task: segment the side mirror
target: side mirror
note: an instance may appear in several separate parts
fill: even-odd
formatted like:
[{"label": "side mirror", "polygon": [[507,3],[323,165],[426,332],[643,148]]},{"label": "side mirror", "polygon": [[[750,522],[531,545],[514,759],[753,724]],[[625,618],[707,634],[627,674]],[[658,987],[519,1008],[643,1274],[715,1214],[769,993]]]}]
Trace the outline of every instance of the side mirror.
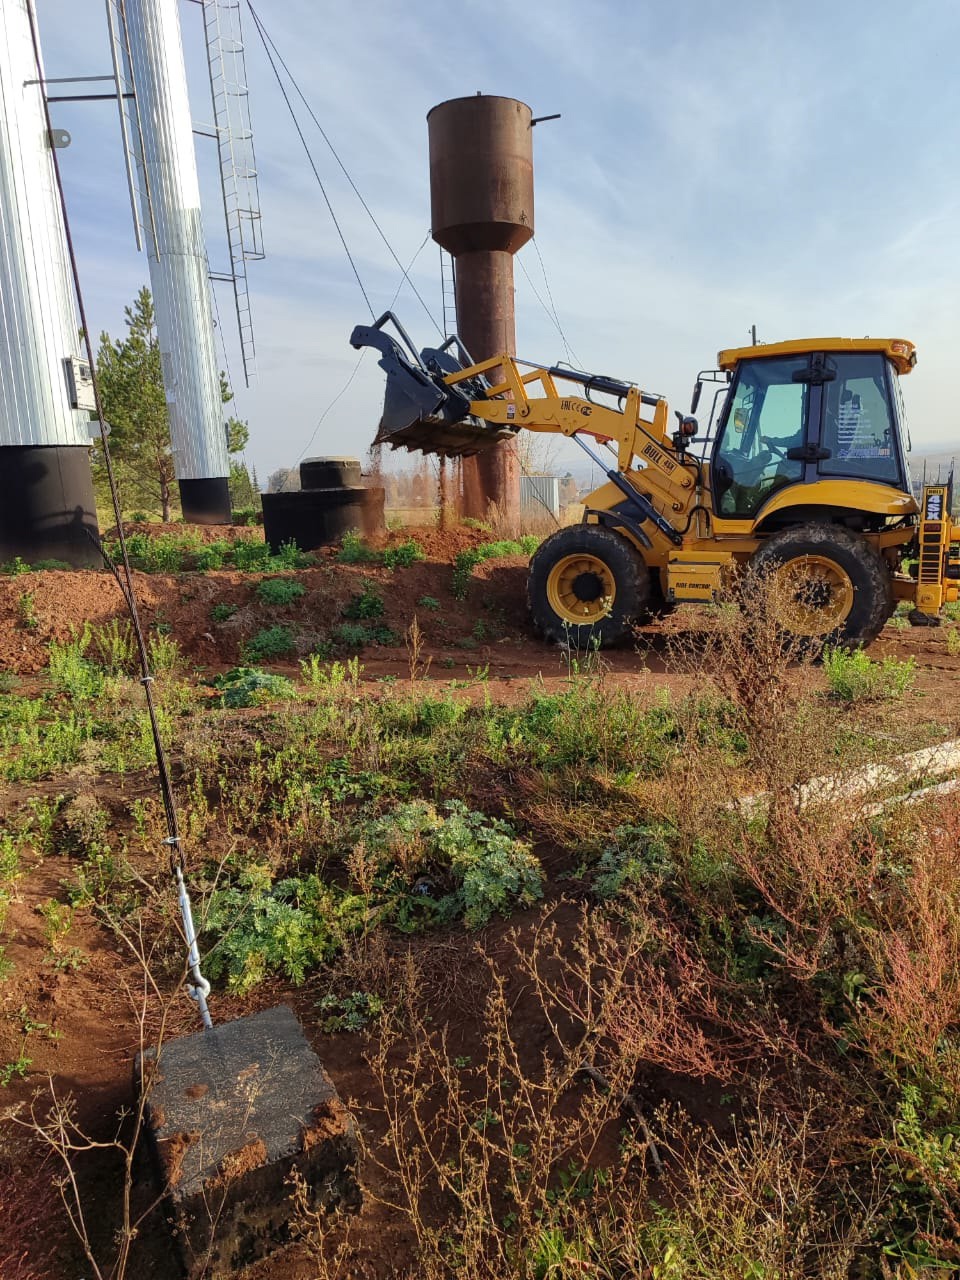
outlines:
[{"label": "side mirror", "polygon": [[699,378],[694,387],[691,401],[690,414],[692,415],[696,413],[701,396],[703,383]]}]

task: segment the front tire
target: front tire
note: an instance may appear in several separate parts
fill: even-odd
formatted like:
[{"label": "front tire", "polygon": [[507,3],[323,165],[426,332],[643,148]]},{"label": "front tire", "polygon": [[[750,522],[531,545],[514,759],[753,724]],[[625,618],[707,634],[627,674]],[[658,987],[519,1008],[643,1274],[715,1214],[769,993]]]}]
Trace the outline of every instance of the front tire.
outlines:
[{"label": "front tire", "polygon": [[546,639],[580,649],[595,645],[611,647],[630,637],[634,625],[646,614],[650,591],[648,568],[636,548],[623,536],[600,525],[576,525],[559,530],[543,542],[531,560],[528,581],[528,602],[534,627]]},{"label": "front tire", "polygon": [[839,525],[811,522],[773,534],[758,549],[751,562],[751,569],[767,584],[772,610],[783,630],[803,645],[828,644],[851,648],[868,645],[878,636],[895,606],[891,576],[880,554],[861,536]]}]

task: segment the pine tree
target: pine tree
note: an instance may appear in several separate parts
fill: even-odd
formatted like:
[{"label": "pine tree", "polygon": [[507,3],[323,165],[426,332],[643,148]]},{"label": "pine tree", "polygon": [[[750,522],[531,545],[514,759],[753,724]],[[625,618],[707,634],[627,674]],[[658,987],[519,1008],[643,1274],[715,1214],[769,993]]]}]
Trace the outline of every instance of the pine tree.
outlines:
[{"label": "pine tree", "polygon": [[[150,290],[142,287],[132,305],[124,309],[128,335],[114,342],[106,332],[101,334],[97,369],[105,417],[110,426],[109,445],[115,464],[123,508],[138,507],[160,511],[163,521],[170,521],[175,477],[154,312]],[[93,450],[94,473],[100,485],[106,480],[100,449]]]},{"label": "pine tree", "polygon": [[[97,368],[105,417],[111,428],[109,442],[121,496],[121,506],[124,513],[139,508],[160,513],[164,523],[170,520],[176,497],[175,473],[155,316],[150,290],[144,285],[125,312],[127,336],[114,342],[106,332],[101,334]],[[229,454],[243,452],[249,440],[249,424],[232,416],[225,423]],[[252,487],[244,464],[231,463],[231,489],[238,468],[237,484],[245,494]],[[94,476],[101,493],[106,484],[105,470],[99,448],[93,452]],[[228,403],[234,396],[222,371],[220,381],[222,402]],[[233,505],[252,505],[250,500],[239,503]]]}]

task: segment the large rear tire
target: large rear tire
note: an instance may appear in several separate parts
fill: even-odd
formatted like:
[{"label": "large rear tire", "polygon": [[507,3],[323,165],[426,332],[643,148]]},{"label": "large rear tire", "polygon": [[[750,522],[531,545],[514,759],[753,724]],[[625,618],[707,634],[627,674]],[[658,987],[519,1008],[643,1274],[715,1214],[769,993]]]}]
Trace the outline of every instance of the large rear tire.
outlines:
[{"label": "large rear tire", "polygon": [[894,608],[892,580],[883,558],[865,538],[839,525],[811,522],[773,534],[756,552],[750,566],[769,587],[771,607],[783,630],[803,645],[828,644],[851,648],[868,645],[878,636]]},{"label": "large rear tire", "polygon": [[649,571],[638,551],[625,537],[600,525],[576,525],[559,530],[543,542],[531,560],[528,581],[528,602],[534,627],[546,639],[582,650],[592,645],[608,648],[630,638],[634,624],[645,617],[650,592]]}]

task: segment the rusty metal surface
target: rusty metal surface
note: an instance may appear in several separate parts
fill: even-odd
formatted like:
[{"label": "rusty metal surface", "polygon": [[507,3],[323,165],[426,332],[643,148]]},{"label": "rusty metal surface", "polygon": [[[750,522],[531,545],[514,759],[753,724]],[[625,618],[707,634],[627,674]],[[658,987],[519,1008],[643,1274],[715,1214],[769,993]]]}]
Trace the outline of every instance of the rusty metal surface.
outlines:
[{"label": "rusty metal surface", "polygon": [[442,102],[428,113],[431,195],[431,221],[433,238],[455,256],[478,250],[518,251],[534,234],[534,205],[531,109],[515,99],[493,96],[475,96]]},{"label": "rusty metal surface", "polygon": [[[516,354],[513,266],[513,257],[507,251],[465,253],[458,258],[456,281],[458,314],[461,339],[475,360],[481,360],[503,352]],[[465,516],[484,519],[491,501],[497,505],[508,520],[519,514],[519,461],[515,441],[509,441],[463,461],[463,509]],[[500,372],[492,371],[490,380],[497,381]]]},{"label": "rusty metal surface", "polygon": [[[455,257],[458,330],[473,359],[479,361],[503,352],[515,354],[513,256],[535,233],[531,110],[527,105],[512,98],[478,95],[443,102],[428,112],[432,237]],[[484,519],[494,503],[507,521],[519,519],[519,461],[515,441],[508,441],[473,457],[462,459],[463,515]]]}]

